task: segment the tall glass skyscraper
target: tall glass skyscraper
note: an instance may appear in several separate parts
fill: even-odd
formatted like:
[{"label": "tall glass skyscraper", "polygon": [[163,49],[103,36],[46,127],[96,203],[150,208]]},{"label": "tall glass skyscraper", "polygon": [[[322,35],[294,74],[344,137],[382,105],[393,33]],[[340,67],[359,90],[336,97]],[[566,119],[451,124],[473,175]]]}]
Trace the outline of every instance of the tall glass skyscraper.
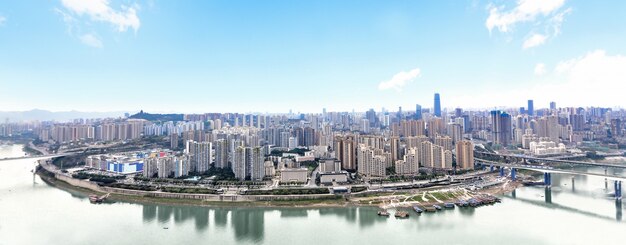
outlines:
[{"label": "tall glass skyscraper", "polygon": [[415,119],[417,120],[421,120],[422,118],[422,109],[421,105],[417,104],[416,105]]},{"label": "tall glass skyscraper", "polygon": [[440,97],[439,93],[435,93],[434,98],[434,115],[438,117],[441,117],[441,108]]},{"label": "tall glass skyscraper", "polygon": [[534,114],[534,104],[533,100],[528,100],[527,114],[530,116],[533,116]]}]

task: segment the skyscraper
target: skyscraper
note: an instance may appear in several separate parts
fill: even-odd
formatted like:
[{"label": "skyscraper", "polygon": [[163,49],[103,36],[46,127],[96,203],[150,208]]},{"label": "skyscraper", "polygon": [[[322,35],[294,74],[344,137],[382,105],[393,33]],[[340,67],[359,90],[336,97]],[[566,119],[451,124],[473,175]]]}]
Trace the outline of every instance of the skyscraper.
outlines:
[{"label": "skyscraper", "polygon": [[176,133],[172,133],[170,136],[170,149],[174,150],[178,149],[178,134]]},{"label": "skyscraper", "polygon": [[216,158],[215,167],[220,168],[224,168],[229,167],[228,150],[228,142],[224,139],[220,139],[216,141],[216,147],[215,154]]},{"label": "skyscraper", "polygon": [[206,142],[186,141],[186,151],[190,157],[190,162],[191,170],[195,172],[200,173],[204,172],[208,170],[213,160],[211,152],[212,146],[212,142]]},{"label": "skyscraper", "polygon": [[421,105],[417,104],[416,105],[416,110],[414,118],[417,120],[421,120],[422,118],[422,109]]},{"label": "skyscraper", "polygon": [[552,110],[556,110],[556,102],[550,102],[550,109]]},{"label": "skyscraper", "polygon": [[336,136],[333,142],[333,149],[335,152],[335,158],[341,161],[342,169],[353,170],[357,169],[356,154],[356,146],[355,137],[352,135],[347,135],[345,136]]},{"label": "skyscraper", "polygon": [[378,127],[379,125],[379,121],[375,111],[373,110],[375,109],[371,109],[366,112],[366,119],[368,120],[370,128],[371,127]]},{"label": "skyscraper", "polygon": [[265,160],[261,147],[247,147],[239,146],[236,150],[233,159],[234,159],[233,166],[233,172],[235,173],[235,177],[240,180],[248,179],[257,181],[262,180],[265,176],[264,160]]},{"label": "skyscraper", "polygon": [[491,130],[493,138],[493,143],[499,144],[503,146],[507,146],[510,142],[511,138],[511,129],[512,131],[511,122],[511,116],[505,112],[497,110],[498,111],[491,111]]},{"label": "skyscraper", "polygon": [[534,116],[534,104],[533,100],[528,100],[527,113],[530,116]]},{"label": "skyscraper", "polygon": [[456,168],[459,169],[472,169],[474,166],[474,158],[473,149],[474,147],[472,142],[467,140],[462,140],[456,144]]},{"label": "skyscraper", "polygon": [[235,179],[236,178],[240,180],[244,180],[246,177],[246,148],[242,146],[238,146],[235,151],[235,152],[233,156],[233,171],[235,175]]},{"label": "skyscraper", "polygon": [[441,108],[440,97],[439,93],[435,93],[434,96],[434,115],[438,117],[441,117]]}]

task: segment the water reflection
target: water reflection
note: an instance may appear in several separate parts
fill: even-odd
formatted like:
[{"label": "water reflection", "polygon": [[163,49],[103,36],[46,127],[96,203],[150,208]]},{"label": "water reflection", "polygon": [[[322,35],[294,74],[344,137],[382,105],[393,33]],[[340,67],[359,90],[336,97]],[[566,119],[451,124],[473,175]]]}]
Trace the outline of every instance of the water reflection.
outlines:
[{"label": "water reflection", "polygon": [[157,211],[157,207],[156,205],[148,204],[144,204],[143,206],[142,204],[143,214],[143,219],[144,223],[148,223],[153,221],[156,217]]},{"label": "water reflection", "polygon": [[364,228],[366,228],[372,226],[376,223],[384,222],[388,219],[383,217],[378,216],[375,208],[359,208],[358,211],[358,221],[359,227]]},{"label": "water reflection", "polygon": [[350,208],[332,208],[320,209],[319,212],[321,216],[325,216],[332,215],[344,218],[352,223],[356,222],[357,214],[357,208],[353,207],[348,207]]},{"label": "water reflection", "polygon": [[616,219],[617,221],[621,221],[622,219],[622,200],[617,200],[615,201],[616,211]]},{"label": "water reflection", "polygon": [[546,187],[543,189],[545,189],[544,191],[545,203],[550,204],[552,203],[552,191],[550,187]]},{"label": "water reflection", "polygon": [[158,206],[157,213],[157,219],[159,223],[165,223],[169,221],[171,217],[173,210],[174,209],[170,206]]},{"label": "water reflection", "polygon": [[207,229],[209,224],[209,209],[207,208],[201,208],[194,213],[195,217],[195,224],[196,230],[201,231],[203,231]]},{"label": "water reflection", "polygon": [[237,241],[248,240],[255,242],[262,241],[264,233],[264,210],[259,208],[241,209],[240,208],[232,210],[231,219],[232,220],[231,224],[234,230],[235,236]]},{"label": "water reflection", "polygon": [[214,222],[217,227],[225,227],[227,223],[229,210],[221,208],[219,208],[214,210]]},{"label": "water reflection", "polygon": [[469,207],[460,207],[459,209],[459,213],[464,216],[473,216],[475,212],[475,208]]},{"label": "water reflection", "polygon": [[301,217],[299,218],[307,217],[308,215],[308,210],[306,209],[286,209],[280,211],[280,216],[281,218],[285,218],[294,217],[294,218]]}]

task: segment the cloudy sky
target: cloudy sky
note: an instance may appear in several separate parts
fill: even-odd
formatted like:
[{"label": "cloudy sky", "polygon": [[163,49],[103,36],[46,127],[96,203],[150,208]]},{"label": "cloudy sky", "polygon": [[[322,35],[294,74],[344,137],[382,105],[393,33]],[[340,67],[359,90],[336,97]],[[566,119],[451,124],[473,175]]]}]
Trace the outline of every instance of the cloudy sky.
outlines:
[{"label": "cloudy sky", "polygon": [[98,111],[129,111],[140,110],[166,112],[285,112],[289,110],[304,112],[364,110],[370,108],[413,109],[416,103],[432,108],[433,93],[440,92],[443,107],[484,108],[524,106],[527,99],[534,99],[537,108],[546,107],[553,100],[560,106],[592,106],[625,107],[626,101],[626,1],[546,0],[499,1],[493,0],[403,1],[331,0],[311,1],[217,1],[50,0],[46,1],[0,1],[0,111],[32,109]]}]

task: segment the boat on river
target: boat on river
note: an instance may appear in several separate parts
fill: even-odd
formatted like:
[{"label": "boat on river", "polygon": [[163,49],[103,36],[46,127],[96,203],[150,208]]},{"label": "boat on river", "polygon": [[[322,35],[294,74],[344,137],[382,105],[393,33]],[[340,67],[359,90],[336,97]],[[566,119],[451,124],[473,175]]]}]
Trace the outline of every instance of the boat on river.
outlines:
[{"label": "boat on river", "polygon": [[396,211],[395,213],[395,217],[398,218],[407,218],[409,217],[409,213],[404,211]]},{"label": "boat on river", "polygon": [[96,194],[89,195],[89,201],[92,203],[96,204],[101,203],[108,198],[110,194],[108,193],[102,196],[94,195]]}]

